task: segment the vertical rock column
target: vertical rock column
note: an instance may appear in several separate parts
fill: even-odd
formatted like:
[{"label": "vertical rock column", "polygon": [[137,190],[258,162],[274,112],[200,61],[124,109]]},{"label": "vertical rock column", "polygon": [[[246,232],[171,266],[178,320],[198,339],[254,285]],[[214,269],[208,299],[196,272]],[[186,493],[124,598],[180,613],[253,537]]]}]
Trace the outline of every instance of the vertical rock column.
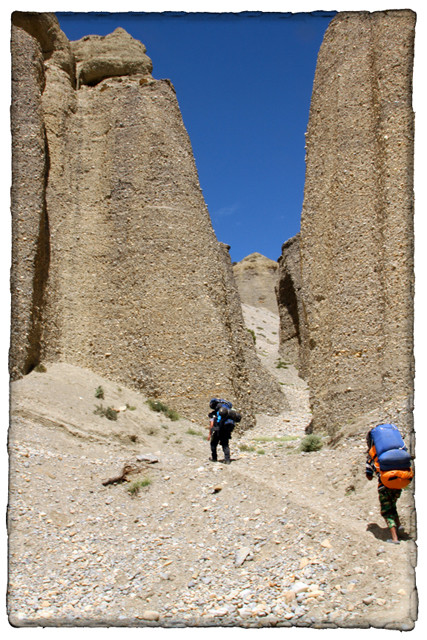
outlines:
[{"label": "vertical rock column", "polygon": [[39,43],[21,28],[13,26],[11,43],[12,53],[12,106],[11,111],[12,155],[12,178],[11,201],[12,213],[11,322],[10,369],[12,379],[31,370],[40,360],[41,315],[49,261],[48,224],[46,213],[45,190],[48,167],[48,162],[42,104],[41,98],[45,83],[43,55]]},{"label": "vertical rock column", "polygon": [[278,274],[276,288],[276,295],[280,318],[279,349],[280,355],[297,366],[300,377],[306,377],[307,373],[306,366],[304,359],[305,352],[302,346],[307,341],[307,332],[304,309],[302,303],[302,294],[300,248],[300,235],[298,234],[282,245],[282,254],[279,259]]},{"label": "vertical rock column", "polygon": [[415,15],[410,10],[374,13],[342,13],[332,19],[319,53],[314,83],[307,136],[306,181],[301,227],[301,267],[303,304],[306,312],[308,335],[302,346],[307,366],[315,428],[333,430],[352,418],[394,399],[397,406],[411,408],[413,389],[413,161],[413,114],[411,106],[411,88]]}]

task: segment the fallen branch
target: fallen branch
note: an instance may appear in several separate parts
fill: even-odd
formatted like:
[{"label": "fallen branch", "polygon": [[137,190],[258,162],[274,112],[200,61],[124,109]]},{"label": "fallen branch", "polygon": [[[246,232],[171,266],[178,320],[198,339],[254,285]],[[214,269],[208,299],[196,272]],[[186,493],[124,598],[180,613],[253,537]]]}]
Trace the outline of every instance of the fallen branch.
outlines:
[{"label": "fallen branch", "polygon": [[[123,466],[122,472],[118,475],[108,479],[102,482],[103,487],[107,485],[121,483],[128,480],[127,476],[133,474],[141,473],[142,471],[146,471],[149,464],[153,470],[152,464],[158,461],[157,459],[153,460],[145,460],[137,464],[132,463],[128,463]],[[156,469],[159,471],[161,469]]]}]

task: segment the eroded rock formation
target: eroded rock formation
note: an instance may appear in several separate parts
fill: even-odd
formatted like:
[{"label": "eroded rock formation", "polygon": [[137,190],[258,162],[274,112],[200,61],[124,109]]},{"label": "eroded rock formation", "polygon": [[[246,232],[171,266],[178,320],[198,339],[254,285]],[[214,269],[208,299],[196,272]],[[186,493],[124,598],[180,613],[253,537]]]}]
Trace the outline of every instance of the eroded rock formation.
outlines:
[{"label": "eroded rock formation", "polygon": [[274,313],[278,314],[278,309],[275,291],[275,287],[277,279],[277,270],[278,266],[276,262],[258,253],[253,253],[233,265],[234,276],[242,302],[252,306],[268,309]]},{"label": "eroded rock formation", "polygon": [[279,340],[279,353],[286,360],[296,365],[301,377],[306,377],[307,373],[304,358],[305,353],[301,346],[307,339],[304,310],[302,303],[301,263],[300,258],[300,235],[298,234],[283,244],[282,253],[278,261],[278,273],[275,291],[279,310],[280,321]]},{"label": "eroded rock formation", "polygon": [[[326,33],[318,57],[307,133],[306,179],[300,238],[301,307],[307,332],[306,339],[301,340],[301,357],[309,386],[315,427],[332,432],[364,413],[375,410],[377,420],[390,419],[410,427],[412,415],[414,363],[413,358],[413,116],[411,100],[415,14],[409,11],[342,13],[333,19]],[[392,415],[383,415],[383,404],[392,401]],[[283,261],[288,261],[286,244]]]},{"label": "eroded rock formation", "polygon": [[[143,46],[121,29],[106,37],[91,36],[69,44],[52,14],[14,13],[12,31],[13,77],[12,131],[13,135],[13,180],[12,203],[13,229],[11,374],[13,379],[30,371],[40,360],[65,362],[87,368],[166,401],[184,415],[205,420],[208,399],[217,394],[230,397],[244,413],[246,426],[254,423],[254,415],[264,401],[278,408],[285,400],[278,386],[262,371],[244,326],[240,307],[229,302],[233,295],[232,268],[215,236],[199,184],[189,138],[183,124],[175,92],[169,81],[152,79],[152,65]],[[254,394],[254,380],[262,380],[263,394]]]}]

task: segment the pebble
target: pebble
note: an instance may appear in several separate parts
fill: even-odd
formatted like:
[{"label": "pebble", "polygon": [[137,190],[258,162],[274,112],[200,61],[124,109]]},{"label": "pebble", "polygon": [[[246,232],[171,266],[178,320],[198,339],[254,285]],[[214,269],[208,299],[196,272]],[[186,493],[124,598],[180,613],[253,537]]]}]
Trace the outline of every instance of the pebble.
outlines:
[{"label": "pebble", "polygon": [[301,592],[308,591],[309,587],[309,585],[303,582],[298,582],[293,585],[292,590],[295,594],[299,594]]},{"label": "pebble", "polygon": [[321,542],[321,546],[328,549],[332,548],[332,546],[329,540],[330,539],[326,539]]},{"label": "pebble", "polygon": [[161,618],[159,612],[155,611],[151,611],[147,610],[142,613],[141,616],[137,616],[144,620],[149,621],[157,621]]},{"label": "pebble", "polygon": [[238,567],[242,565],[247,558],[251,553],[251,550],[247,547],[242,547],[242,548],[235,552],[235,566]]}]

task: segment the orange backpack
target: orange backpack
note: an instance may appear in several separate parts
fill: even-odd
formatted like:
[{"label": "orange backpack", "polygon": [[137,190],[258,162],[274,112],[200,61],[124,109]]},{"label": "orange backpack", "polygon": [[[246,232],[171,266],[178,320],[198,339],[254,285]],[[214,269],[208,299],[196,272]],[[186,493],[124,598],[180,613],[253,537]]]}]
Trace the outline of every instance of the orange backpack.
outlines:
[{"label": "orange backpack", "polygon": [[376,452],[375,445],[373,445],[369,450],[369,455],[372,462],[374,462],[375,467],[381,481],[387,488],[396,489],[403,489],[410,483],[414,475],[412,469],[396,470],[381,471],[378,459]]}]

